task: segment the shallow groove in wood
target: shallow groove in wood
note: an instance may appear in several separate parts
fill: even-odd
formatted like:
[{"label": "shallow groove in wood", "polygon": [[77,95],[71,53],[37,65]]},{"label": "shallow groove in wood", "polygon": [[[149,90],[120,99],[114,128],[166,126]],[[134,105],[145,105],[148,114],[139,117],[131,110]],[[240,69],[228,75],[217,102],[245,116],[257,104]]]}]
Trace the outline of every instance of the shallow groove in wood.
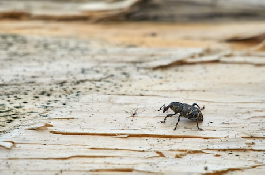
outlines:
[{"label": "shallow groove in wood", "polygon": [[109,136],[113,137],[121,135],[126,135],[126,137],[144,137],[161,138],[194,138],[211,139],[217,139],[222,137],[206,137],[190,135],[175,135],[151,134],[140,134],[122,133],[95,133],[83,132],[85,133],[77,132],[68,132],[58,131],[52,130],[54,131],[48,131],[53,134],[70,135],[83,135],[100,136]]}]

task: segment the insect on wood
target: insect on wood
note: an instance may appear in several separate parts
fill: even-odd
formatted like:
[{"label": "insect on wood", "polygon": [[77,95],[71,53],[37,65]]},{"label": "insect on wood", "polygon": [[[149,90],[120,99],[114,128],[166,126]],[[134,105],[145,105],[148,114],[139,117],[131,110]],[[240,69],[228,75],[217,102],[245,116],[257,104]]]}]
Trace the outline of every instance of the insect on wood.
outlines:
[{"label": "insect on wood", "polygon": [[201,108],[196,104],[198,103],[194,103],[191,105],[184,103],[176,102],[172,102],[167,106],[166,107],[164,103],[163,107],[162,105],[158,111],[162,110],[163,108],[163,113],[165,113],[169,108],[173,110],[176,113],[172,114],[168,114],[161,123],[165,123],[167,118],[177,114],[179,113],[178,120],[174,129],[175,131],[176,129],[178,124],[180,120],[180,117],[184,117],[189,119],[192,120],[196,120],[197,124],[197,128],[200,130],[202,130],[198,125],[198,121],[203,121],[203,115],[201,111],[201,110],[205,109],[205,107]]}]

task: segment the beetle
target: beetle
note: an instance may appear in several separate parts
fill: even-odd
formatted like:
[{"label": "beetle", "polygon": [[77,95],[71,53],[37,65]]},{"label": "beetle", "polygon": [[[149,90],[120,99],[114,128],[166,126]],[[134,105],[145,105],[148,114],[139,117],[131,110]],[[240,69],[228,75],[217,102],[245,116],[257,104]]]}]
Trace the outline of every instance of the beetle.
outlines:
[{"label": "beetle", "polygon": [[194,103],[191,105],[184,103],[176,102],[172,102],[167,106],[165,106],[165,103],[163,106],[162,105],[158,111],[162,110],[163,107],[163,112],[164,114],[169,108],[173,110],[176,113],[172,114],[168,114],[161,123],[165,123],[167,118],[177,114],[179,113],[178,120],[174,129],[175,131],[176,129],[178,124],[180,120],[180,117],[184,117],[189,119],[192,120],[196,120],[197,122],[197,127],[199,130],[203,130],[198,126],[198,121],[203,121],[203,115],[201,111],[201,110],[205,109],[205,106],[202,107],[204,108],[200,108],[197,103]]}]

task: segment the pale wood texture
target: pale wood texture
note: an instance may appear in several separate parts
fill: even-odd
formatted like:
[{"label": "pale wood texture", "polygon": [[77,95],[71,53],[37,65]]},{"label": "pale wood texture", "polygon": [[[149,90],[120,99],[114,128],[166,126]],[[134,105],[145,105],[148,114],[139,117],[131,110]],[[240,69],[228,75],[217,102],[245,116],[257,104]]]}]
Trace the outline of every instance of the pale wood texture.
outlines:
[{"label": "pale wood texture", "polygon": [[[210,47],[184,48],[126,47],[107,42],[101,38],[84,39],[55,37],[31,36],[27,33],[27,29],[21,30],[6,24],[2,29],[6,34],[1,35],[2,48],[1,53],[1,117],[9,116],[21,116],[9,125],[14,124],[8,132],[3,133],[0,139],[0,174],[124,174],[128,173],[143,174],[265,174],[264,122],[265,110],[265,69],[264,52],[238,51],[227,49],[227,45],[222,45]],[[164,103],[167,104],[173,101],[178,101],[191,104],[195,102],[201,107],[205,105],[204,116],[204,121],[199,123],[203,131],[199,131],[196,126],[196,122],[182,118],[176,130],[172,131],[178,118],[174,117],[168,119],[165,124],[159,122],[169,113],[163,114],[159,109]],[[10,32],[28,34],[26,35],[12,35],[5,29],[10,26]],[[57,29],[63,33],[62,24],[58,24]],[[167,30],[174,30],[174,26],[167,26]],[[107,37],[110,31],[102,37]],[[83,34],[76,32],[75,36]],[[126,30],[121,27],[120,31]]]}]

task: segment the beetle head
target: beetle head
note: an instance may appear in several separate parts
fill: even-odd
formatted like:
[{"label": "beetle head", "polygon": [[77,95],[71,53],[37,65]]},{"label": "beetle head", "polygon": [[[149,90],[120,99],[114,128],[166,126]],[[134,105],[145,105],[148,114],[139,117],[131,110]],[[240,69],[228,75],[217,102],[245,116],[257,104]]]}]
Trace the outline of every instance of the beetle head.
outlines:
[{"label": "beetle head", "polygon": [[167,106],[165,106],[163,110],[163,114],[164,113],[170,108]]},{"label": "beetle head", "polygon": [[168,110],[169,106],[165,106],[165,103],[163,106],[162,105],[158,111],[162,110],[163,107],[163,113],[164,113]]}]

